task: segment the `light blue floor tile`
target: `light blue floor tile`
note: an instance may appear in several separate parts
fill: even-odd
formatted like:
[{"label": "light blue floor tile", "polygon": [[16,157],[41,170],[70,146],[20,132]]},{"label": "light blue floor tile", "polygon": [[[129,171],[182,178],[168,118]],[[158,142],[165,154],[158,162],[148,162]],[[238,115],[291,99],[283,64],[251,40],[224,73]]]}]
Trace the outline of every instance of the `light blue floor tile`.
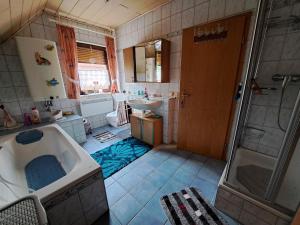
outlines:
[{"label": "light blue floor tile", "polygon": [[130,167],[129,166],[125,166],[125,167],[113,174],[112,177],[114,180],[117,180],[126,174],[130,171]]},{"label": "light blue floor tile", "polygon": [[144,177],[148,175],[150,173],[155,169],[153,166],[148,163],[142,163],[138,165],[134,170],[135,170],[135,174],[140,175],[138,176]]},{"label": "light blue floor tile", "polygon": [[144,180],[144,181],[133,187],[130,193],[140,204],[145,205],[152,197],[158,190],[159,188],[150,182],[146,180]]},{"label": "light blue floor tile", "polygon": [[219,184],[218,183],[221,177],[222,173],[222,171],[221,171],[216,168],[209,168],[204,166],[204,167],[200,169],[199,173],[197,175],[198,177],[209,181],[215,184]]},{"label": "light blue floor tile", "polygon": [[118,220],[119,221],[120,221],[122,225],[125,225],[129,223],[134,217],[142,208],[141,204],[140,204],[129,194],[127,194],[114,205],[111,209],[111,210]]},{"label": "light blue floor tile", "polygon": [[172,178],[179,182],[184,184],[188,186],[190,186],[190,185],[193,181],[196,175],[193,174],[188,172],[183,169],[179,168],[173,175]]},{"label": "light blue floor tile", "polygon": [[116,182],[115,182],[112,184],[107,188],[106,189],[107,197],[109,206],[111,206],[115,204],[121,197],[125,195],[127,191],[119,184]]},{"label": "light blue floor tile", "polygon": [[190,157],[192,154],[191,152],[182,150],[179,150],[175,153],[178,155],[182,157],[182,158],[186,158],[186,159]]},{"label": "light blue floor tile", "polygon": [[192,182],[191,186],[196,188],[202,193],[204,198],[212,203],[214,200],[216,195],[217,189],[217,184],[214,184],[208,181],[201,178],[197,178]]},{"label": "light blue floor tile", "polygon": [[160,172],[165,174],[169,176],[173,174],[179,167],[179,164],[175,163],[171,161],[165,160],[167,161],[165,161],[156,169]]},{"label": "light blue floor tile", "polygon": [[157,187],[160,188],[166,183],[169,178],[170,180],[170,177],[156,170],[157,171],[154,171],[148,175],[146,179],[151,183]]},{"label": "light blue floor tile", "polygon": [[160,220],[157,216],[146,209],[144,208],[133,218],[129,224],[130,225],[164,225],[164,223],[160,221]]},{"label": "light blue floor tile", "polygon": [[159,167],[165,160],[160,158],[154,158],[149,160],[146,162],[155,168]]},{"label": "light blue floor tile", "polygon": [[146,205],[145,208],[158,218],[159,218],[160,222],[165,223],[167,219],[167,217],[162,208],[160,203],[160,199],[163,195],[159,192],[157,192]]},{"label": "light blue floor tile", "polygon": [[166,221],[165,225],[171,225],[170,221],[168,219],[167,222]]},{"label": "light blue floor tile", "polygon": [[172,178],[167,181],[167,182],[159,191],[161,195],[165,195],[180,191],[181,190],[185,188],[186,186],[186,185]]},{"label": "light blue floor tile", "polygon": [[208,168],[213,169],[219,173],[222,173],[225,167],[226,163],[226,162],[220,160],[210,159],[209,159],[205,162],[205,166]]},{"label": "light blue floor tile", "polygon": [[107,188],[116,181],[111,177],[108,178],[107,177],[104,181],[105,187]]},{"label": "light blue floor tile", "polygon": [[180,167],[180,169],[182,169],[190,174],[197,175],[202,167],[203,167],[204,164],[196,160],[190,159],[186,160]]},{"label": "light blue floor tile", "polygon": [[132,171],[128,173],[127,172],[126,176],[123,176],[116,181],[121,184],[127,191],[129,191],[135,186],[143,180],[142,178],[134,173],[134,171]]},{"label": "light blue floor tile", "polygon": [[192,153],[189,158],[192,159],[196,160],[203,163],[207,161],[208,158],[205,156],[199,154],[193,153]]}]

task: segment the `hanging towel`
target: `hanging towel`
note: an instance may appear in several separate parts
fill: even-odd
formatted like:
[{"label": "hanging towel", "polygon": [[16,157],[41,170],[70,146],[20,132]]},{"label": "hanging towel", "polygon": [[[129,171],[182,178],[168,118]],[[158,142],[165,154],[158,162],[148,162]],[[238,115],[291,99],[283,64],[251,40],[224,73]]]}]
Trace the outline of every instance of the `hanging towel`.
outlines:
[{"label": "hanging towel", "polygon": [[127,103],[124,101],[120,101],[119,103],[118,101],[117,108],[117,112],[118,122],[118,126],[119,126],[123,125],[129,122],[127,106]]}]

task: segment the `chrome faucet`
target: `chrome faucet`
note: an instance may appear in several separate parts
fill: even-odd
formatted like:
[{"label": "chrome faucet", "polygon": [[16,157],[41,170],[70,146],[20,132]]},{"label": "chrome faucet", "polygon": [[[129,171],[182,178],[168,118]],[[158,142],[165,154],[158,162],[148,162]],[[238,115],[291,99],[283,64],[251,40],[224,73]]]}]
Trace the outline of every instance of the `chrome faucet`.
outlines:
[{"label": "chrome faucet", "polygon": [[149,99],[149,94],[148,96],[147,88],[145,88],[144,93],[144,99],[145,97],[148,101]]}]

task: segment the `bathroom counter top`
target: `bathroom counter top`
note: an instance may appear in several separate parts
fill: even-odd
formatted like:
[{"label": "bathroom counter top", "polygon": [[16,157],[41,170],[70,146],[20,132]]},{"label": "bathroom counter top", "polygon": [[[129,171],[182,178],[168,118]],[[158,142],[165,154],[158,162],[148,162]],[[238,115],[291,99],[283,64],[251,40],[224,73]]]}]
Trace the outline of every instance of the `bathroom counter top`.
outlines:
[{"label": "bathroom counter top", "polygon": [[60,124],[66,122],[70,122],[76,120],[82,119],[82,117],[78,115],[72,115],[68,116],[65,116],[61,119],[56,121],[52,121],[48,118],[44,119],[40,124],[36,124],[28,126],[24,126],[23,123],[21,127],[18,127],[13,129],[9,129],[2,127],[0,127],[0,136],[3,136],[17,132],[20,132],[29,129],[37,128],[43,126],[51,124],[56,123]]},{"label": "bathroom counter top", "polygon": [[60,119],[54,122],[58,123],[69,122],[75,120],[82,119],[83,117],[79,115],[67,115],[69,116],[64,116]]},{"label": "bathroom counter top", "polygon": [[55,123],[55,121],[45,121],[39,124],[36,124],[28,126],[21,125],[23,126],[13,129],[9,129],[2,127],[0,127],[0,136],[3,136],[17,132],[19,132],[29,129],[37,128],[43,126]]}]

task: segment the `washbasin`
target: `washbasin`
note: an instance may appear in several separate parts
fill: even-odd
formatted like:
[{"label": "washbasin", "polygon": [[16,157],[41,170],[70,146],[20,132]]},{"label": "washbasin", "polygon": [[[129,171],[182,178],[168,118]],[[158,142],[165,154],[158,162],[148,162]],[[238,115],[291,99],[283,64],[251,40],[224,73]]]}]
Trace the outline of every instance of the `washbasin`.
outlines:
[{"label": "washbasin", "polygon": [[132,100],[128,100],[128,105],[135,109],[142,110],[152,110],[158,108],[160,106],[162,101],[154,99],[156,100],[138,99],[136,99]]}]

